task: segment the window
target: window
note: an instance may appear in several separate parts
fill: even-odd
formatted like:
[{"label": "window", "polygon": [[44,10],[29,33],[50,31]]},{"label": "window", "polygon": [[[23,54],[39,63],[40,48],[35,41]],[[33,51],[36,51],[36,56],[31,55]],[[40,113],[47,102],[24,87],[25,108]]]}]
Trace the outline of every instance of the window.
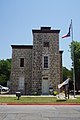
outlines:
[{"label": "window", "polygon": [[44,68],[48,68],[48,56],[44,56]]},{"label": "window", "polygon": [[48,77],[44,77],[43,80],[48,80]]},{"label": "window", "polygon": [[49,42],[44,42],[44,47],[49,47]]},{"label": "window", "polygon": [[24,58],[20,58],[20,67],[24,67]]}]

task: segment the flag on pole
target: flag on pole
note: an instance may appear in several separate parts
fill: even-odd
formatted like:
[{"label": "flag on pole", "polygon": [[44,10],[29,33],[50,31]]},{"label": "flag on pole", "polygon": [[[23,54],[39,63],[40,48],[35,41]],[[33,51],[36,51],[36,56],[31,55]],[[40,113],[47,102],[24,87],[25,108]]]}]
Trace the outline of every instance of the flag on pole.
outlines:
[{"label": "flag on pole", "polygon": [[58,85],[58,88],[62,88],[61,87],[68,84],[69,82],[69,78],[67,79],[62,83]]},{"label": "flag on pole", "polygon": [[72,24],[72,22],[69,27],[68,33],[67,34],[62,36],[62,38],[70,37],[70,33]]},{"label": "flag on pole", "polygon": [[[62,36],[62,38],[70,37],[71,35],[72,39],[72,42],[73,44],[73,31],[72,18],[71,20],[71,24],[70,22],[69,30],[67,34]],[[73,58],[73,75],[74,87],[74,98],[75,96],[75,74],[74,61],[74,45],[72,44],[72,48]],[[60,85],[62,84],[57,85],[59,86],[60,89]]]}]

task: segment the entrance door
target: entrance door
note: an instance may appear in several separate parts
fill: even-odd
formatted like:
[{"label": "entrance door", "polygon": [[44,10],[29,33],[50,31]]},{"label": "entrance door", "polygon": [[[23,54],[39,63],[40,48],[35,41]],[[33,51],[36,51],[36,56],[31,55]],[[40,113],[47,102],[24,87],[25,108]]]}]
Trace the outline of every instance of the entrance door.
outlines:
[{"label": "entrance door", "polygon": [[43,78],[42,81],[42,94],[47,95],[49,94],[49,83],[48,78]]},{"label": "entrance door", "polygon": [[19,81],[18,90],[22,92],[23,94],[24,90],[24,77],[19,77]]}]

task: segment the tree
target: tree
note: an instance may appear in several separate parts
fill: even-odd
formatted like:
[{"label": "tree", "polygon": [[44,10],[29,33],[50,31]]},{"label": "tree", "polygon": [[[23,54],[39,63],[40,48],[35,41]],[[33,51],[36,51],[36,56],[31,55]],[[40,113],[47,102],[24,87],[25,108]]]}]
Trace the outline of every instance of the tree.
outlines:
[{"label": "tree", "polygon": [[[76,87],[75,85],[77,92],[80,88],[80,42],[75,41],[73,42],[72,42],[70,46],[71,50],[71,56],[72,62],[74,60],[74,64],[75,76],[75,83]],[[74,59],[72,58],[74,57]]]},{"label": "tree", "polygon": [[68,78],[72,78],[72,71],[68,69],[65,67],[63,67],[63,81],[67,79]]},{"label": "tree", "polygon": [[73,90],[73,86],[72,75],[72,70],[70,70],[65,67],[63,67],[63,81],[64,81],[68,78],[70,78],[69,85],[69,89],[72,90]]},{"label": "tree", "polygon": [[0,60],[0,84],[4,84],[5,83],[9,80],[10,76],[11,68],[11,59],[7,59],[5,60]]}]

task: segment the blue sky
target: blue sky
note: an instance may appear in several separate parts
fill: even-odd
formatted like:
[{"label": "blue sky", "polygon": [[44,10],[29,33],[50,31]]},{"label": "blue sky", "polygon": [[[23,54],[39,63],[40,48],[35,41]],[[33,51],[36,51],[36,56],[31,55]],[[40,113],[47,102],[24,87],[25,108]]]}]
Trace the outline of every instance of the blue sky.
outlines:
[{"label": "blue sky", "polygon": [[73,22],[73,37],[75,41],[79,41],[80,42],[80,4],[80,0],[0,0],[0,59],[4,59],[11,58],[12,56],[12,50],[11,45],[15,44],[19,45],[20,43],[21,45],[28,44],[33,44],[32,29],[38,29],[42,26],[49,26],[53,28],[51,29],[60,29],[60,35],[59,40],[60,46],[60,50],[64,50],[63,57],[63,66],[68,67],[66,68],[71,68],[71,61],[70,57],[69,46],[72,40],[71,41],[71,36],[70,38],[62,39],[61,36],[67,33],[72,18]]}]

